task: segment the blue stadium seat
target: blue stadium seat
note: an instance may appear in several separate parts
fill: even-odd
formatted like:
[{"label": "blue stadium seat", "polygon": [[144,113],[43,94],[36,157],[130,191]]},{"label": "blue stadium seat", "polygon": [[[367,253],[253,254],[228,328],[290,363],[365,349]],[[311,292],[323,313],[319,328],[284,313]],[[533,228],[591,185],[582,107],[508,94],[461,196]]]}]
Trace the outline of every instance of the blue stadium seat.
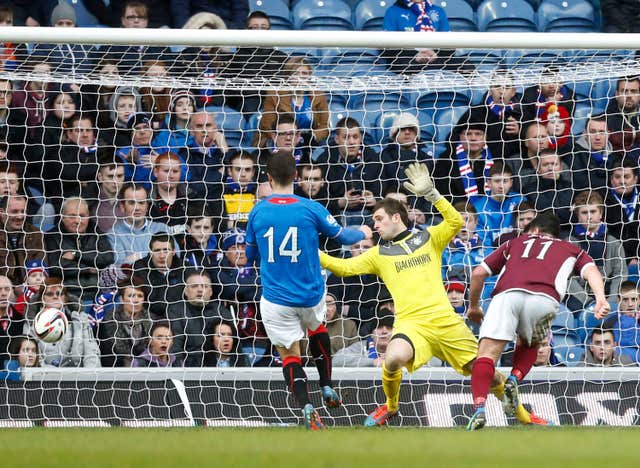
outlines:
[{"label": "blue stadium seat", "polygon": [[586,126],[587,121],[591,115],[596,115],[604,112],[604,108],[598,107],[594,107],[594,104],[590,102],[586,104],[576,104],[573,116],[571,133],[577,137],[581,135]]},{"label": "blue stadium seat", "polygon": [[541,32],[597,32],[599,29],[597,23],[594,7],[590,1],[586,0],[543,0],[537,11],[538,27]]},{"label": "blue stadium seat", "polygon": [[366,31],[371,30],[383,30],[383,21],[385,13],[392,2],[385,0],[361,0],[356,6],[353,13],[354,25],[357,30],[362,30]]},{"label": "blue stadium seat", "polygon": [[240,147],[244,129],[246,124],[242,113],[232,108],[225,106],[206,106],[206,110],[216,114],[216,122],[218,126],[223,132],[230,148],[236,148]]},{"label": "blue stadium seat", "polygon": [[445,144],[448,142],[451,131],[458,122],[462,116],[468,109],[468,107],[464,106],[462,107],[455,107],[436,109],[433,115],[433,122],[436,129],[435,142],[439,144]]},{"label": "blue stadium seat", "polygon": [[420,110],[434,110],[440,108],[448,108],[454,106],[468,106],[471,102],[471,91],[467,88],[459,88],[457,89],[445,90],[429,91],[418,94],[416,101],[416,107]]},{"label": "blue stadium seat", "polygon": [[366,110],[370,112],[380,112],[384,110],[405,110],[413,106],[413,93],[410,92],[394,91],[381,92],[371,91],[355,93],[348,104],[349,108],[356,110]]},{"label": "blue stadium seat", "polygon": [[559,309],[551,328],[554,335],[573,336],[571,337],[577,338],[577,329],[576,320],[572,312],[564,305],[560,305]]},{"label": "blue stadium seat", "polygon": [[496,49],[456,49],[455,56],[464,59],[466,63],[474,65],[477,68],[493,69],[500,65],[503,60],[503,51]]},{"label": "blue stadium seat", "polygon": [[270,19],[272,29],[277,30],[288,30],[293,29],[293,24],[291,20],[291,13],[288,4],[285,0],[249,0],[249,6],[251,11],[262,11],[268,15]]},{"label": "blue stadium seat", "polygon": [[262,114],[261,112],[256,112],[249,117],[249,119],[244,120],[243,132],[240,143],[240,147],[247,149],[253,149],[253,140],[256,134],[259,130],[259,125]]},{"label": "blue stadium seat", "polygon": [[443,8],[447,16],[452,31],[465,31],[469,32],[478,31],[478,27],[476,21],[476,16],[471,6],[465,0],[437,0],[434,4]]},{"label": "blue stadium seat", "polygon": [[478,7],[477,14],[477,20],[479,31],[506,32],[534,32],[538,30],[535,18],[535,13],[531,5],[524,0],[486,0]]},{"label": "blue stadium seat", "polygon": [[296,29],[309,30],[353,30],[351,7],[342,0],[301,0],[293,7],[292,14],[293,21]]},{"label": "blue stadium seat", "polygon": [[551,62],[558,63],[564,62],[564,51],[557,49],[510,49],[505,51],[504,60],[505,65],[510,68],[517,67],[530,67],[531,65],[542,64],[546,65]]},{"label": "blue stadium seat", "polygon": [[554,355],[558,362],[567,366],[575,366],[580,360],[584,352],[584,348],[578,344],[575,338],[558,335],[553,335],[553,349]]}]

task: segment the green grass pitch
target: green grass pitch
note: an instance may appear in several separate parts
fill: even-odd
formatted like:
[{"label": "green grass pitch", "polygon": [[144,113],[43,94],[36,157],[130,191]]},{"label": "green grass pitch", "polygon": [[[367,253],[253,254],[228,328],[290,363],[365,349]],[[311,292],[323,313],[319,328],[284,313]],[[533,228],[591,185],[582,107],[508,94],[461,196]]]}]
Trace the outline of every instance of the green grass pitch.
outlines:
[{"label": "green grass pitch", "polygon": [[638,443],[640,428],[614,428],[601,426],[588,428],[574,427],[536,428],[487,428],[470,434],[462,429],[336,428],[321,432],[309,432],[302,428],[222,429],[193,428],[189,429],[49,429],[45,428],[0,430],[0,467],[91,467],[145,468],[236,467],[376,467],[403,468],[411,466],[452,468],[461,466],[497,468],[504,467],[628,467],[637,466],[639,456]]}]

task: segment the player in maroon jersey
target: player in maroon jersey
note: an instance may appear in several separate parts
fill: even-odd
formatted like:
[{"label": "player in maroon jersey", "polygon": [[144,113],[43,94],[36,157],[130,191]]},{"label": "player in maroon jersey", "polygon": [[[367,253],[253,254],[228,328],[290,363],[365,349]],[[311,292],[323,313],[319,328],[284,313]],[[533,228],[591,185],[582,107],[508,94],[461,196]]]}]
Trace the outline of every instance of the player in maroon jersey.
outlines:
[{"label": "player in maroon jersey", "polygon": [[[586,252],[575,245],[559,239],[560,221],[554,214],[540,213],[528,226],[525,234],[503,244],[474,269],[471,279],[468,316],[471,321],[481,324],[478,357],[473,365],[471,387],[476,410],[467,427],[468,430],[480,429],[486,424],[485,403],[495,371],[495,365],[506,344],[517,338],[511,374],[505,383],[504,409],[507,414],[512,414],[518,402],[518,384],[530,370],[536,359],[539,344],[549,333],[559,305],[566,291],[569,277],[574,274],[582,276],[591,288],[595,297],[595,316],[600,319],[606,316],[610,308],[605,296],[603,278],[593,260]],[[499,278],[484,320],[479,301],[485,278],[498,274]]]}]

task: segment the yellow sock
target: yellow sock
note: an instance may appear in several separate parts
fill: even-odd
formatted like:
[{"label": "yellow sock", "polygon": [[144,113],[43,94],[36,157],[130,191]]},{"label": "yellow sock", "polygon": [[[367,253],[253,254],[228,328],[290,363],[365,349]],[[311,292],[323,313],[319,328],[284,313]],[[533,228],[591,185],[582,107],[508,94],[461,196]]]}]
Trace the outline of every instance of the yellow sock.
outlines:
[{"label": "yellow sock", "polygon": [[[530,414],[524,407],[521,402],[516,409],[515,414],[516,419],[522,424],[531,424]],[[504,395],[504,386],[505,378],[503,374],[499,372],[495,374],[501,378],[501,383],[491,388],[492,394],[496,396],[501,402]]]},{"label": "yellow sock", "polygon": [[386,402],[388,411],[397,411],[399,404],[399,394],[402,377],[402,371],[401,369],[395,372],[389,372],[383,363],[382,371],[382,386],[387,399]]}]

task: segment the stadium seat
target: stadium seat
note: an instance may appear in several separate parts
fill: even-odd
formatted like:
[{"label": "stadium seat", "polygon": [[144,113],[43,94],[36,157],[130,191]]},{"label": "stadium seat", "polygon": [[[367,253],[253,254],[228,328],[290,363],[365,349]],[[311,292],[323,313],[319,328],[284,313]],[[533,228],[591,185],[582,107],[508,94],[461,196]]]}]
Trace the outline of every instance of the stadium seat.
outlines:
[{"label": "stadium seat", "polygon": [[433,115],[433,122],[436,129],[435,138],[435,142],[439,144],[445,144],[448,142],[451,131],[458,122],[462,116],[468,109],[468,107],[465,106],[461,107],[455,107],[436,109]]},{"label": "stadium seat", "polygon": [[293,24],[291,20],[291,13],[288,4],[285,0],[249,0],[250,10],[255,11],[257,10],[262,11],[268,15],[270,19],[272,29],[277,30],[288,30],[293,29]]},{"label": "stadium seat", "polygon": [[471,6],[465,0],[439,0],[433,3],[443,8],[447,16],[452,31],[456,31],[469,32],[478,31],[478,27],[476,21],[476,16]]},{"label": "stadium seat", "polygon": [[599,30],[595,14],[594,6],[587,0],[543,0],[537,11],[538,29],[543,32],[596,32]]},{"label": "stadium seat", "polygon": [[457,89],[428,91],[418,95],[416,99],[416,107],[421,110],[433,110],[441,108],[448,108],[454,106],[468,106],[471,102],[471,94],[469,88],[455,88]]},{"label": "stadium seat", "polygon": [[584,352],[584,348],[579,345],[573,338],[569,338],[562,336],[553,335],[553,352],[556,359],[559,363],[570,367],[576,365],[580,360]]},{"label": "stadium seat", "polygon": [[551,328],[554,335],[572,336],[577,338],[577,331],[576,320],[572,312],[564,305],[560,305],[560,306]]},{"label": "stadium seat", "polygon": [[506,32],[536,32],[538,28],[535,18],[535,13],[531,5],[524,0],[486,0],[478,7],[477,14],[477,20],[479,31]]},{"label": "stadium seat", "polygon": [[389,0],[361,0],[356,6],[353,15],[355,28],[358,30],[368,31],[373,30],[383,30],[383,20],[386,11],[392,2]]},{"label": "stadium seat", "polygon": [[232,148],[237,148],[241,146],[243,131],[246,125],[243,115],[234,109],[226,106],[206,106],[206,110],[216,114],[216,122],[218,126],[223,132],[229,147]]},{"label": "stadium seat", "polygon": [[405,110],[413,106],[413,93],[409,92],[395,91],[380,92],[374,91],[364,91],[353,95],[348,104],[350,109],[359,110],[365,110],[369,112],[379,112],[383,110]]},{"label": "stadium seat", "polygon": [[348,4],[341,0],[301,0],[293,7],[292,14],[293,21],[296,29],[309,30],[353,30],[351,9]]},{"label": "stadium seat", "polygon": [[261,112],[256,112],[243,122],[244,123],[242,137],[240,143],[240,147],[247,149],[253,149],[253,142],[255,135],[259,129],[259,125],[262,114]]},{"label": "stadium seat", "polygon": [[493,69],[499,66],[503,60],[503,51],[496,49],[457,49],[455,53],[456,57],[463,59],[465,63],[470,64],[477,68],[489,69]]},{"label": "stadium seat", "polygon": [[564,62],[564,54],[562,50],[548,49],[510,49],[505,51],[504,60],[505,65],[510,68],[519,67],[529,67],[532,65],[555,63],[559,63]]}]

